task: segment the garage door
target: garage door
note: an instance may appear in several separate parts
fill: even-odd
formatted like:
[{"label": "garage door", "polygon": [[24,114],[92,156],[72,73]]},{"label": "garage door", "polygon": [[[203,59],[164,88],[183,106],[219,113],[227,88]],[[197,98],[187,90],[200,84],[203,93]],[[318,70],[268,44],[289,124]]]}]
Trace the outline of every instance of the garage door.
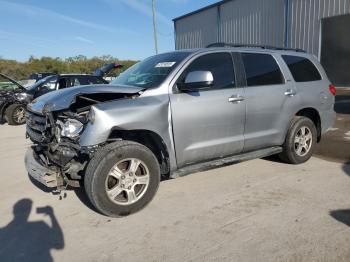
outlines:
[{"label": "garage door", "polygon": [[334,17],[326,18],[322,20],[321,62],[323,65],[330,79],[335,85],[340,86],[350,86],[350,15],[343,15]]}]

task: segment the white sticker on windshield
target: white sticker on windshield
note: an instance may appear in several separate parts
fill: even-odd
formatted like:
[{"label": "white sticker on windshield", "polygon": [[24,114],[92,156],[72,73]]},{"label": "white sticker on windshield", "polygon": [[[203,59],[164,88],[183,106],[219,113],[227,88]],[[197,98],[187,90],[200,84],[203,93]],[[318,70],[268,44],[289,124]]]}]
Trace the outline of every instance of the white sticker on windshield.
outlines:
[{"label": "white sticker on windshield", "polygon": [[159,68],[166,68],[171,67],[177,63],[175,62],[161,62],[163,63],[159,63],[154,67]]}]

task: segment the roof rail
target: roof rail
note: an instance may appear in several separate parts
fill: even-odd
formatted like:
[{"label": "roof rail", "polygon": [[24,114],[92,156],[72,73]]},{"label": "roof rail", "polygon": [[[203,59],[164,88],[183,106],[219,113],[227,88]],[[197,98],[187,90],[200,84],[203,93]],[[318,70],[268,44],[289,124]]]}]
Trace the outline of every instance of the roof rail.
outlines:
[{"label": "roof rail", "polygon": [[226,43],[221,42],[217,43],[210,44],[205,48],[225,47],[229,47],[244,48],[256,48],[273,50],[277,50],[292,51],[306,53],[306,51],[302,49],[297,49],[289,48],[279,47],[264,45],[243,44],[240,44]]}]

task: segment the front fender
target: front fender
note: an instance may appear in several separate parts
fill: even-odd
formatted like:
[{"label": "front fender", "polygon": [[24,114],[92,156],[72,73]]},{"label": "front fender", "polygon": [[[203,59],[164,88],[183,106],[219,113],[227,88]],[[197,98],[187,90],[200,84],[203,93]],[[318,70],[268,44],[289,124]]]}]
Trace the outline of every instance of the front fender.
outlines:
[{"label": "front fender", "polygon": [[172,133],[171,116],[170,104],[168,94],[163,95],[139,97],[134,99],[125,99],[94,105],[91,110],[94,110],[95,118],[94,123],[88,123],[83,132],[80,138],[80,146],[85,147],[94,146],[103,143],[107,141],[112,131],[116,129],[125,130],[148,130],[157,134],[162,138],[168,149],[171,165],[172,168],[176,164],[174,150],[174,145]]}]

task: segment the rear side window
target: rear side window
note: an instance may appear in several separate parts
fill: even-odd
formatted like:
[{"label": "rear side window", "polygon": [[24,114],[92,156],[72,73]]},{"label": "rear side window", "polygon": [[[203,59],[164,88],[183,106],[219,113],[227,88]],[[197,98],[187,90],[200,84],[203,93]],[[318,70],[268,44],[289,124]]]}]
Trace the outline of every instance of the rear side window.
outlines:
[{"label": "rear side window", "polygon": [[184,81],[187,74],[193,71],[209,71],[213,74],[214,82],[214,86],[210,89],[217,89],[230,88],[234,87],[234,71],[232,59],[231,54],[227,53],[214,53],[210,54],[204,55],[198,58],[190,64],[181,77],[179,81]]},{"label": "rear side window", "polygon": [[295,82],[305,82],[318,81],[322,79],[322,78],[319,72],[315,66],[309,59],[303,57],[284,55],[282,57],[286,63],[290,70]]},{"label": "rear side window", "polygon": [[268,54],[246,53],[242,53],[242,57],[245,69],[247,82],[247,86],[256,86],[271,85],[284,84],[284,79],[282,73],[276,61],[272,56]]},{"label": "rear side window", "polygon": [[87,78],[88,82],[88,84],[105,84],[105,82],[101,79],[97,77],[92,76],[88,76]]}]

